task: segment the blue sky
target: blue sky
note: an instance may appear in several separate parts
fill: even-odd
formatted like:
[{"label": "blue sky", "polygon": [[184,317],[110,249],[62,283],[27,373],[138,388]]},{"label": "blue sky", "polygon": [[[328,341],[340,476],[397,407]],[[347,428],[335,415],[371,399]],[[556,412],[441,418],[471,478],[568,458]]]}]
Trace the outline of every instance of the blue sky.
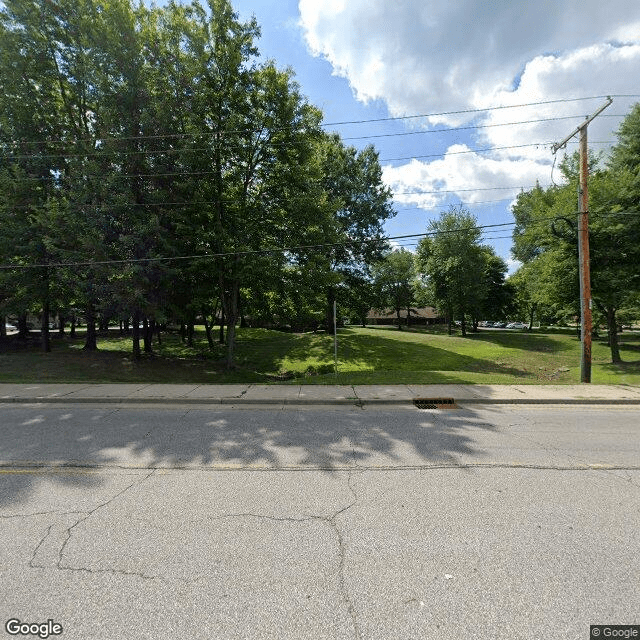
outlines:
[{"label": "blue sky", "polygon": [[[464,203],[483,225],[513,222],[510,205],[520,188],[550,184],[553,158],[548,143],[560,140],[603,103],[602,95],[634,95],[640,92],[640,3],[635,0],[612,0],[606,4],[590,0],[515,0],[487,3],[470,0],[235,0],[234,7],[243,19],[255,15],[263,33],[258,45],[263,56],[274,60],[280,68],[292,67],[304,95],[323,111],[325,123],[462,111],[466,113],[328,127],[358,149],[372,142],[378,150],[386,182],[394,190],[397,216],[384,227],[389,236],[419,233],[451,203]],[[606,149],[623,117],[640,97],[616,97],[613,104],[588,130],[594,148]],[[514,268],[510,254],[510,226],[486,234],[485,239]],[[488,107],[510,107],[483,112]],[[595,95],[590,100],[573,100]]]}]

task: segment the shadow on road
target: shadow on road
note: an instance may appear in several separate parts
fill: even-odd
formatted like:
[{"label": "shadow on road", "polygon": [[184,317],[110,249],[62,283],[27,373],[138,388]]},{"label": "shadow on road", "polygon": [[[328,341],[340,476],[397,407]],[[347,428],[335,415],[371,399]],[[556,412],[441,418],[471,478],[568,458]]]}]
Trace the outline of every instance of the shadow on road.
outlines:
[{"label": "shadow on road", "polygon": [[[43,479],[89,490],[101,482],[99,473],[87,473],[92,467],[141,468],[220,468],[320,469],[328,473],[347,468],[408,466],[432,463],[450,463],[461,455],[482,459],[484,454],[478,443],[478,430],[494,432],[497,428],[469,409],[454,411],[366,411],[355,409],[260,411],[240,410],[91,408],[81,407],[5,407],[0,407],[0,429],[3,443],[0,453],[0,506],[23,502]],[[24,467],[44,466],[43,473],[34,473]]]}]

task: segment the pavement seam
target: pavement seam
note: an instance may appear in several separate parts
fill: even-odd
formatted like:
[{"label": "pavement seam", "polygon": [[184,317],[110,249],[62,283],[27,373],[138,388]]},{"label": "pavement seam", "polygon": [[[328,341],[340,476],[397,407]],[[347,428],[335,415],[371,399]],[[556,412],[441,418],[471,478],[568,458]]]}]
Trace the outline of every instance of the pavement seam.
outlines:
[{"label": "pavement seam", "polygon": [[281,466],[198,466],[180,465],[152,467],[148,465],[102,464],[89,461],[75,464],[53,465],[46,462],[26,461],[9,462],[0,460],[0,473],[22,472],[27,473],[51,473],[98,472],[109,469],[125,471],[150,470],[165,472],[177,471],[184,472],[257,472],[264,473],[332,471],[347,472],[351,470],[366,471],[392,471],[458,469],[474,468],[497,469],[503,468],[572,471],[609,470],[640,471],[640,465],[619,464],[586,463],[578,465],[572,464],[540,465],[517,462],[465,462],[454,459],[449,463],[418,464],[410,465],[351,465]]},{"label": "pavement seam", "polygon": [[[175,398],[155,397],[136,398],[131,396],[119,397],[90,397],[76,398],[67,396],[45,397],[0,397],[0,404],[99,404],[146,405],[151,404],[164,405],[168,404],[179,405],[227,405],[231,404],[244,405],[270,405],[309,406],[318,405],[355,406],[360,408],[377,405],[396,406],[411,406],[414,398],[379,398],[363,399],[357,396],[353,398],[271,398],[249,398],[243,397],[250,389],[246,389],[240,396],[208,398],[179,397]],[[564,405],[599,405],[603,406],[620,405],[640,405],[640,398],[518,398],[455,398],[457,405]]]}]

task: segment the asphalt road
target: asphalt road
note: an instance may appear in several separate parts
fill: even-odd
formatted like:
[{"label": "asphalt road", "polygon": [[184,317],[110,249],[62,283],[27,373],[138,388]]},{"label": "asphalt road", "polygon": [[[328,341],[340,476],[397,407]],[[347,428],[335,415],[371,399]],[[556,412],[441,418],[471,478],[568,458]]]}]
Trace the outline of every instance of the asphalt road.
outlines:
[{"label": "asphalt road", "polygon": [[173,638],[381,639],[588,639],[590,624],[640,624],[640,410],[631,408],[541,407],[496,406],[448,411],[334,409],[247,410],[241,409],[0,405],[0,637],[13,637],[5,629],[6,622],[62,624],[62,639]]}]

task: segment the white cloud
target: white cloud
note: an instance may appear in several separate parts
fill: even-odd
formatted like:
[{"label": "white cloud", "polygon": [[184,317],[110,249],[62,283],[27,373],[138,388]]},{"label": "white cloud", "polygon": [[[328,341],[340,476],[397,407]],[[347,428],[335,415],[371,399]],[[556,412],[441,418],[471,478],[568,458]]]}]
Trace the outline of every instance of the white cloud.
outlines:
[{"label": "white cloud", "polygon": [[508,276],[513,275],[522,265],[523,264],[519,261],[511,258],[509,258],[505,260],[506,262],[508,271],[507,272]]},{"label": "white cloud", "polygon": [[[635,0],[612,0],[606,4],[598,0],[511,0],[507,2],[479,2],[475,0],[397,0],[299,0],[300,22],[311,51],[326,58],[333,65],[335,74],[348,78],[358,98],[364,101],[379,98],[386,101],[392,113],[397,115],[455,108],[473,107],[482,97],[510,89],[527,63],[548,52],[561,54],[612,41],[640,43],[640,4]],[[593,94],[592,78],[585,77],[582,84]],[[575,82],[567,90],[575,89]]]},{"label": "white cloud", "polygon": [[[498,159],[468,152],[470,148],[465,145],[452,145],[443,158],[428,163],[415,160],[397,167],[388,166],[383,168],[383,179],[393,190],[396,202],[415,205],[427,209],[432,208],[440,204],[447,195],[454,195],[468,203],[480,202],[489,199],[498,199],[516,195],[520,189],[529,187],[535,184],[540,175],[540,164],[533,160],[524,158],[516,160],[506,158]],[[508,191],[505,186],[514,186]]]},{"label": "white cloud", "polygon": [[[300,23],[311,51],[331,62],[335,74],[347,78],[358,100],[384,99],[392,115],[402,115],[514,105],[576,97],[639,93],[640,68],[640,2],[633,0],[518,0],[495,2],[466,0],[299,0]],[[456,154],[463,149],[453,144],[443,158],[432,162],[412,161],[401,167],[385,169],[385,179],[398,194],[395,200],[430,207],[441,202],[443,195],[406,196],[400,192],[450,190],[548,182],[552,157],[548,146],[520,146],[560,141],[603,102],[602,98],[586,102],[567,102],[466,114],[433,116],[427,125],[485,124],[474,137],[478,147],[519,147],[478,154]],[[622,117],[627,113],[634,99],[616,99],[613,105],[589,126],[590,142],[612,140]],[[466,202],[488,199],[486,193],[459,192]],[[567,119],[521,124],[528,120],[543,120],[558,117]]]}]

